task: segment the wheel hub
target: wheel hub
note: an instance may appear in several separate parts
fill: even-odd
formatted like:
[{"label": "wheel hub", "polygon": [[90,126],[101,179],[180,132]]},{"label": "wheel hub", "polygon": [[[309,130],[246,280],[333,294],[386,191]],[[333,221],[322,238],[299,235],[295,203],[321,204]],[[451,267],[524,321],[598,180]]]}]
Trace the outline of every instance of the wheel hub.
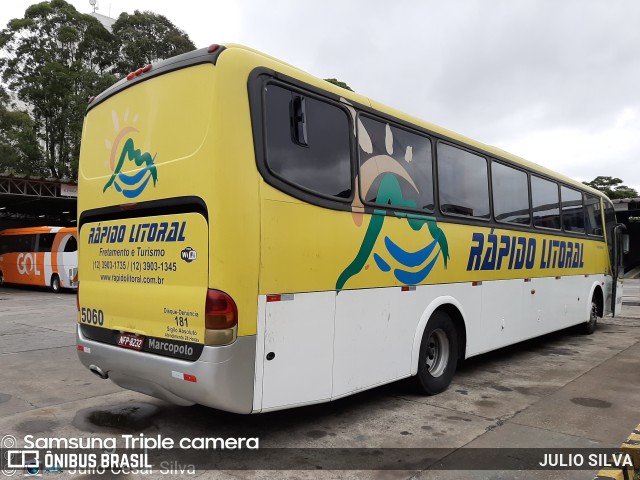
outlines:
[{"label": "wheel hub", "polygon": [[435,329],[429,336],[427,340],[426,361],[429,373],[434,377],[437,377],[442,375],[447,367],[449,354],[449,340],[445,332],[441,329]]}]

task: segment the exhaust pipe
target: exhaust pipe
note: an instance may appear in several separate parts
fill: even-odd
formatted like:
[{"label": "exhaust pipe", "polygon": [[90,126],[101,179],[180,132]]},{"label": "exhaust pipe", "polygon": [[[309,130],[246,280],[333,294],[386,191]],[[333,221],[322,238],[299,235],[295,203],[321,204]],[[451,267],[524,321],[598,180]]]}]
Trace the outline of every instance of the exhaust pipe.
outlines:
[{"label": "exhaust pipe", "polygon": [[96,365],[90,365],[89,367],[90,371],[98,376],[102,379],[108,379],[108,373],[106,373]]}]

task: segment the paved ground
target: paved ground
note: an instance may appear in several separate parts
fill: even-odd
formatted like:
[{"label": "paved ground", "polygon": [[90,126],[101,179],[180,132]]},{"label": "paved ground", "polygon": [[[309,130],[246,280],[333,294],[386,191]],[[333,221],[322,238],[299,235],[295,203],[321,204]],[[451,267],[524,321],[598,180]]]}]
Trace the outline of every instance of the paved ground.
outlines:
[{"label": "paved ground", "polygon": [[[179,408],[137,393],[125,391],[94,376],[77,362],[74,335],[76,310],[74,294],[6,288],[0,290],[0,435],[10,434],[20,438],[28,434],[59,437],[96,436],[115,436],[125,433],[187,437],[260,437],[260,447],[290,447],[447,448],[445,461],[455,462],[459,447],[618,447],[640,420],[640,306],[625,305],[624,317],[604,319],[593,336],[583,336],[567,330],[469,360],[462,364],[449,390],[433,398],[414,395],[407,384],[401,381],[332,403],[255,416],[239,416],[200,407]],[[590,479],[595,471],[456,471],[446,470],[321,472],[310,470],[278,473],[278,478],[347,478],[484,479],[489,478]],[[198,478],[273,478],[274,472],[198,472]],[[624,302],[640,305],[640,280],[626,281]],[[179,475],[166,475],[162,478],[179,478]]]}]

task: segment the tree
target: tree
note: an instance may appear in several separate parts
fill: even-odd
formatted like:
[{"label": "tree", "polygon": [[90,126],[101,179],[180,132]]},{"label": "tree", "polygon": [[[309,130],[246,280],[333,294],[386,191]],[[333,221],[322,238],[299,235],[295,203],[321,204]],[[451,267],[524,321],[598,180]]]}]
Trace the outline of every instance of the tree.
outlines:
[{"label": "tree", "polygon": [[[186,34],[164,17],[150,12],[136,12],[132,15],[122,14],[114,25],[112,34],[94,17],[82,14],[64,0],[52,0],[32,5],[26,10],[23,18],[11,20],[6,28],[0,32],[0,75],[17,99],[25,105],[26,113],[32,118],[31,124],[24,116],[25,112],[2,111],[7,122],[23,126],[10,129],[13,135],[30,125],[43,148],[43,159],[48,176],[77,178],[81,133],[88,98],[104,90],[116,81],[116,75],[123,76],[143,65],[191,50],[195,47]],[[15,158],[11,164],[16,168],[27,168],[26,160],[16,163]],[[16,146],[16,140],[4,144]],[[30,153],[31,164],[36,161]],[[34,171],[28,169],[21,173]]]},{"label": "tree", "polygon": [[583,183],[604,193],[611,199],[630,198],[635,198],[639,196],[636,190],[623,184],[623,180],[616,177],[606,176],[598,176],[590,182],[583,182]]},{"label": "tree", "polygon": [[81,130],[88,97],[102,91],[114,82],[115,78],[111,73],[114,67],[113,52],[118,49],[115,37],[94,17],[80,13],[71,5],[62,0],[52,0],[27,7],[24,18],[11,20],[6,29],[0,33],[0,47],[7,55],[0,60],[0,70],[3,79],[25,105],[33,118],[33,124],[36,134],[44,146],[44,159],[50,176],[58,178],[77,177]]},{"label": "tree", "polygon": [[336,79],[337,78],[329,78],[327,79],[323,79],[326,81],[333,84],[350,91],[354,90],[348,85],[346,83]]},{"label": "tree", "polygon": [[48,174],[45,166],[41,149],[34,131],[33,121],[28,113],[11,109],[9,96],[0,86],[0,172],[24,174],[35,176],[42,176]]},{"label": "tree", "polygon": [[112,31],[119,42],[120,59],[117,64],[117,71],[119,75],[124,76],[133,71],[148,64],[193,50],[195,46],[184,31],[180,30],[169,20],[164,16],[147,11],[143,12],[136,10],[133,15],[122,13],[112,27]]}]

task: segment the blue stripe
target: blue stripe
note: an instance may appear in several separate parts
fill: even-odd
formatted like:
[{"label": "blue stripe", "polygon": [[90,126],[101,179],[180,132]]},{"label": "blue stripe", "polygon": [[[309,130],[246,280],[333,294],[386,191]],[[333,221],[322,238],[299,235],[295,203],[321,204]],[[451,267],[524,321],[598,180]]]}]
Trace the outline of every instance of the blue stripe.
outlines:
[{"label": "blue stripe", "polygon": [[373,257],[378,267],[381,271],[386,272],[390,271],[391,268],[389,264],[384,260],[376,253],[374,253]]},{"label": "blue stripe", "polygon": [[146,173],[148,173],[150,167],[146,166],[145,168],[131,175],[128,175],[122,172],[118,172],[118,178],[123,184],[127,185],[132,186],[136,184],[141,181]]},{"label": "blue stripe", "polygon": [[440,235],[438,235],[431,243],[422,249],[415,252],[408,252],[396,245],[388,236],[384,239],[387,249],[394,259],[406,267],[415,267],[424,263],[428,258],[437,244]]},{"label": "blue stripe", "polygon": [[416,272],[409,272],[404,270],[396,269],[394,270],[394,274],[397,279],[401,282],[407,285],[415,285],[420,283],[428,276],[440,254],[439,250],[435,256],[423,269]]},{"label": "blue stripe", "polygon": [[140,186],[135,189],[123,189],[122,192],[125,197],[130,198],[134,198],[138,196],[144,189],[148,183],[151,178],[150,174],[146,179]]}]

